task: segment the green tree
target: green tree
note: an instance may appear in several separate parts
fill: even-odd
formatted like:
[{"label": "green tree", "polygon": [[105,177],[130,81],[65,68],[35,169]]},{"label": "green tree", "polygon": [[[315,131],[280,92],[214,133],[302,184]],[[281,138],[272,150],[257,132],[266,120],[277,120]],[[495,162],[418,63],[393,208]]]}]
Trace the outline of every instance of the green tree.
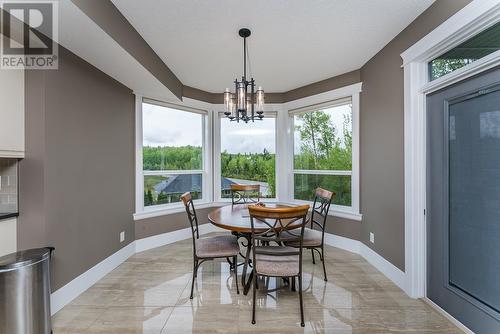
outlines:
[{"label": "green tree", "polygon": [[[320,110],[298,116],[298,121],[295,130],[299,132],[300,144],[299,150],[297,150],[294,159],[294,165],[296,169],[313,170],[352,170],[352,117],[345,114],[342,126],[342,132],[340,137],[328,113]],[[336,192],[337,196],[335,202],[337,204],[346,205],[350,205],[351,201],[351,180],[350,176],[336,175],[310,175],[296,174],[294,178],[295,190],[295,198],[307,200],[312,200],[314,195],[314,188],[321,187]]]},{"label": "green tree", "polygon": [[477,59],[461,58],[453,59],[443,58],[439,58],[434,60],[430,64],[430,71],[431,79],[435,79],[452,72],[469,64]]},{"label": "green tree", "polygon": [[169,198],[169,197],[166,193],[162,192],[158,194],[157,200],[156,204],[161,204],[170,203]]},{"label": "green tree", "polygon": [[146,146],[143,149],[143,166],[144,170],[175,170],[198,169],[202,168],[202,147],[187,146],[179,147],[160,146],[156,147]]},{"label": "green tree", "polygon": [[[262,153],[231,154],[227,152],[222,152],[221,157],[221,171],[223,177],[235,178],[269,183],[271,196],[275,197],[275,155],[264,149]],[[202,169],[202,148],[193,146],[173,147],[153,147],[147,146],[143,148],[143,164],[145,170],[169,170]],[[169,179],[164,176],[149,175],[145,180],[145,186],[144,201],[145,205],[159,204],[177,200],[173,194],[168,195],[164,193],[156,194],[155,186],[159,183]],[[201,194],[196,194],[196,196],[201,196]]]},{"label": "green tree", "polygon": [[301,144],[301,149],[304,153],[305,161],[301,161],[309,166],[303,169],[318,169],[320,160],[334,143],[335,139],[335,128],[330,119],[329,115],[321,111],[316,111],[298,116],[298,119],[303,122],[296,127],[300,134]]},{"label": "green tree", "polygon": [[147,193],[145,190],[144,199],[144,204],[145,206],[149,206],[154,204],[153,196],[151,190],[149,189],[148,188]]}]

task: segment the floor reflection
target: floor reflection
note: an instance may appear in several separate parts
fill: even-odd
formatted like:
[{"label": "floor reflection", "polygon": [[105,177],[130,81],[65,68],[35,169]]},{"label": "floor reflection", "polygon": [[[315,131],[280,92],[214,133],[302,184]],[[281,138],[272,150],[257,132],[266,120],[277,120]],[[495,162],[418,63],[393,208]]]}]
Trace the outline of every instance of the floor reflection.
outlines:
[{"label": "floor reflection", "polygon": [[324,282],[321,264],[313,265],[309,256],[305,255],[303,284],[306,327],[301,329],[298,293],[293,291],[280,279],[271,278],[259,281],[257,300],[256,326],[251,324],[252,299],[250,292],[247,296],[236,294],[235,282],[226,261],[205,262],[201,267],[195,284],[194,299],[189,299],[192,265],[191,242],[187,240],[134,255],[128,260],[56,314],[53,319],[54,333],[213,333],[251,333],[255,332],[280,333],[461,333],[453,325],[421,301],[408,298],[402,291],[359,256],[331,247],[326,248],[326,260],[329,282]]}]

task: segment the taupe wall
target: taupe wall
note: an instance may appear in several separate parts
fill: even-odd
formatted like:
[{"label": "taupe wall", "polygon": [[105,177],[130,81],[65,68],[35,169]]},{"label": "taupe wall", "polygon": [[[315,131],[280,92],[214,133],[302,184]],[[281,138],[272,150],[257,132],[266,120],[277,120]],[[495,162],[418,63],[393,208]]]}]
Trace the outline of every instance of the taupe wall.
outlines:
[{"label": "taupe wall", "polygon": [[[350,85],[358,83],[361,81],[361,70],[356,70],[333,77],[285,92],[279,93],[266,93],[266,103],[284,103],[306,97],[318,94]],[[183,96],[194,99],[216,104],[223,104],[223,95],[220,93],[212,93],[187,86],[183,86]]]},{"label": "taupe wall", "polygon": [[356,240],[360,240],[362,222],[331,216],[329,216],[327,222],[326,232],[334,234],[340,236]]},{"label": "taupe wall", "polygon": [[[135,233],[136,239],[140,239],[160,234],[174,231],[190,227],[189,220],[188,222],[186,214],[183,210],[182,212],[156,217],[139,220],[135,222]],[[199,225],[208,223],[208,214],[214,208],[205,208],[196,210]]]},{"label": "taupe wall", "polygon": [[[20,249],[42,246],[54,246],[53,289],[59,288],[135,239],[132,216],[134,208],[134,115],[135,99],[130,90],[63,48],[59,50],[59,70],[26,71],[26,158],[20,162],[20,214],[18,226],[18,244]],[[119,243],[120,231],[126,231],[126,241]]]},{"label": "taupe wall", "polygon": [[[363,217],[360,240],[403,271],[405,266],[404,253],[404,120],[404,86],[401,53],[467,4],[471,0],[438,0],[360,69],[363,83],[363,91],[361,95],[361,205]],[[375,244],[369,243],[369,232],[375,232]]]}]

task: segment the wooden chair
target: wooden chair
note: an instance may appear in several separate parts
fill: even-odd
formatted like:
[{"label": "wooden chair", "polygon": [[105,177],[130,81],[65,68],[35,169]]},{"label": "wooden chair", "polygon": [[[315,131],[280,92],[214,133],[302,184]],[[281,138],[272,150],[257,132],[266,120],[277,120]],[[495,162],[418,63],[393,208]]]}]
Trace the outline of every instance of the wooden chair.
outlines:
[{"label": "wooden chair", "polygon": [[[257,285],[257,280],[259,276],[269,277],[298,278],[299,286],[299,294],[301,317],[301,327],[305,326],[304,320],[302,290],[302,244],[304,229],[307,223],[307,214],[309,209],[309,205],[305,205],[294,207],[285,207],[271,208],[255,205],[251,205],[248,207],[251,219],[253,263],[254,272],[253,279],[253,297],[252,324],[255,324],[256,293]],[[295,248],[281,245],[284,240],[279,236],[286,231],[288,241],[296,241],[300,247]]]},{"label": "wooden chair", "polygon": [[[320,188],[316,188],[315,195],[311,216],[311,228],[305,228],[302,246],[303,247],[311,250],[313,264],[315,264],[315,258],[314,251],[317,251],[323,264],[324,280],[327,281],[327,276],[324,258],[324,237],[327,218],[331,203],[336,193]],[[285,244],[292,247],[300,247],[299,243],[295,241],[287,241]]]},{"label": "wooden chair", "polygon": [[[231,194],[232,204],[239,204],[258,203],[260,200],[260,185],[257,184],[251,185],[231,184]],[[251,196],[257,194],[257,198]]]},{"label": "wooden chair", "polygon": [[[232,258],[234,264],[237,264],[237,256],[240,251],[239,245],[236,237],[232,235],[224,235],[200,238],[199,235],[199,230],[197,217],[191,194],[186,191],[181,197],[185,207],[189,222],[191,226],[193,243],[193,260],[194,260],[192,284],[190,298],[193,299],[193,292],[195,280],[197,276],[197,272],[200,265],[207,260],[212,260],[218,258]],[[237,265],[234,265],[234,274],[237,291],[239,295],[239,289],[237,277]]]}]

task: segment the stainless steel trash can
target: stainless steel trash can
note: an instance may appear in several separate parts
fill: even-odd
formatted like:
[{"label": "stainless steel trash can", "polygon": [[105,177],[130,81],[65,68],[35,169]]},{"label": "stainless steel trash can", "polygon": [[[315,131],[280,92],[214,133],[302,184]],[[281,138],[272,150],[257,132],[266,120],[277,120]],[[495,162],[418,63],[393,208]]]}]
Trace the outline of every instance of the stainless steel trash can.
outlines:
[{"label": "stainless steel trash can", "polygon": [[21,251],[0,257],[0,334],[51,334],[50,290],[50,259],[53,248],[48,247]]}]

